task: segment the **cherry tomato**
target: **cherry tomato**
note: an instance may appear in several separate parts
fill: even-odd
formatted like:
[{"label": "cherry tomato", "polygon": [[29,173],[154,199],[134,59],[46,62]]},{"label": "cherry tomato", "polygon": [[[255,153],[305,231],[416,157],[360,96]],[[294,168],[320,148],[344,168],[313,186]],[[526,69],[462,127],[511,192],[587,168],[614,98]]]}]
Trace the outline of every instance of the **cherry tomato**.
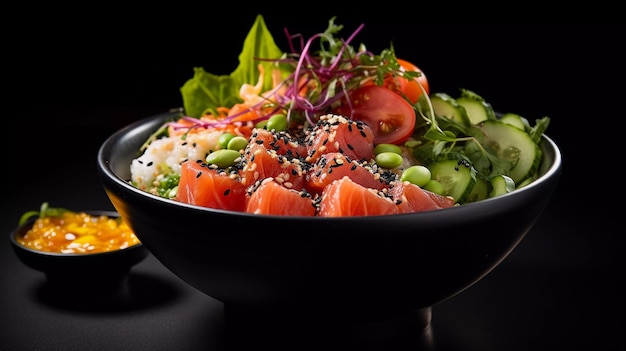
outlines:
[{"label": "cherry tomato", "polygon": [[420,84],[428,95],[429,93],[429,86],[428,81],[424,73],[415,65],[408,61],[398,58],[397,60],[401,67],[406,71],[421,72],[420,76],[410,80],[402,77],[387,77],[384,81],[383,85],[395,91],[401,95],[406,96],[414,105],[423,93]]},{"label": "cherry tomato", "polygon": [[372,130],[374,134],[374,143],[379,144],[383,143],[400,144],[407,140],[413,133],[416,121],[415,109],[401,96],[395,92],[383,86],[371,85],[365,85],[351,92],[349,95],[352,107],[348,104],[344,102],[341,106],[335,109],[334,113],[343,115],[353,120],[361,121],[368,125]]}]

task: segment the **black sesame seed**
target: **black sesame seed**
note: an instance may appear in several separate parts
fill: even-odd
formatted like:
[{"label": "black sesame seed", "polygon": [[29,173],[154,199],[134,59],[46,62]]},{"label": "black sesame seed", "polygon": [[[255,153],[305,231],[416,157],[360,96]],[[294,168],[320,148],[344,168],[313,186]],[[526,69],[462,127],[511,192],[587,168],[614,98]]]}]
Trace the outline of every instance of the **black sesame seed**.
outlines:
[{"label": "black sesame seed", "polygon": [[340,164],[336,163],[334,164],[329,167],[329,172],[330,170],[330,169],[343,166],[343,164]]}]

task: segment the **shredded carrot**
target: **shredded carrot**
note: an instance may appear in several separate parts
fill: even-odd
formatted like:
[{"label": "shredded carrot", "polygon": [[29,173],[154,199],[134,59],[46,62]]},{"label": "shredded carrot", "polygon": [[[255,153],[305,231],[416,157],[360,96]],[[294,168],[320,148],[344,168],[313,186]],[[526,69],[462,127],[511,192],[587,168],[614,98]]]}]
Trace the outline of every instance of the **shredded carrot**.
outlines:
[{"label": "shredded carrot", "polygon": [[229,116],[236,116],[232,120],[232,122],[236,122],[251,121],[258,120],[261,116],[257,110],[251,108],[246,104],[236,104],[230,109]]}]

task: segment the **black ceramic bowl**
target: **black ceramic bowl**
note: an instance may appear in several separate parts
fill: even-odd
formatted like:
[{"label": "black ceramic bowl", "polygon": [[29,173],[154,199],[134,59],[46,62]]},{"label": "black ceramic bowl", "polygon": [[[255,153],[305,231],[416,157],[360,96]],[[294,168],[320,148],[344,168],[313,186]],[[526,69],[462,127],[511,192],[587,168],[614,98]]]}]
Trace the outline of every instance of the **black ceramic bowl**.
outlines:
[{"label": "black ceramic bowl", "polygon": [[[103,293],[114,291],[127,275],[132,267],[144,259],[150,253],[142,243],[137,244],[127,248],[108,252],[68,254],[42,251],[30,248],[20,244],[16,239],[25,235],[35,222],[36,217],[32,217],[25,223],[17,227],[10,235],[10,241],[17,257],[26,265],[35,270],[45,273],[48,283],[52,287],[68,291],[85,291]],[[120,217],[116,211],[85,211],[92,215],[104,215],[115,218]]]},{"label": "black ceramic bowl", "polygon": [[283,217],[237,213],[193,206],[158,197],[137,189],[129,184],[131,162],[146,139],[172,115],[165,113],[135,123],[116,132],[103,143],[97,156],[97,164],[102,183],[115,208],[129,224],[147,248],[159,261],[191,286],[224,303],[226,316],[254,314],[291,320],[323,320],[332,324],[368,323],[414,315],[426,326],[430,320],[430,311],[432,306],[461,292],[477,282],[501,262],[516,247],[540,216],[556,185],[561,173],[561,154],[556,144],[544,134],[542,142],[543,162],[540,178],[528,186],[502,196],[453,208],[421,213],[368,217],[322,218]]}]

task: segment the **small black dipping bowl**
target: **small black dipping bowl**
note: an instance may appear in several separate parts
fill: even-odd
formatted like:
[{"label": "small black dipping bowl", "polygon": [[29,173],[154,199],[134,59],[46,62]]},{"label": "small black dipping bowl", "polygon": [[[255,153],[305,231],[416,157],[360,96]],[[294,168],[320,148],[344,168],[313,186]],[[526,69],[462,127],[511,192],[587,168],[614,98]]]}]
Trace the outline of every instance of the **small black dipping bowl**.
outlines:
[{"label": "small black dipping bowl", "polygon": [[[67,254],[41,251],[26,247],[17,242],[17,238],[25,235],[35,222],[36,217],[31,217],[28,221],[14,230],[9,237],[15,253],[22,263],[35,270],[45,273],[49,287],[61,290],[104,294],[116,290],[134,265],[146,258],[149,253],[145,246],[140,243],[124,249],[106,252],[78,254]],[[92,215],[104,215],[116,218],[120,216],[116,211],[83,211]]]}]

